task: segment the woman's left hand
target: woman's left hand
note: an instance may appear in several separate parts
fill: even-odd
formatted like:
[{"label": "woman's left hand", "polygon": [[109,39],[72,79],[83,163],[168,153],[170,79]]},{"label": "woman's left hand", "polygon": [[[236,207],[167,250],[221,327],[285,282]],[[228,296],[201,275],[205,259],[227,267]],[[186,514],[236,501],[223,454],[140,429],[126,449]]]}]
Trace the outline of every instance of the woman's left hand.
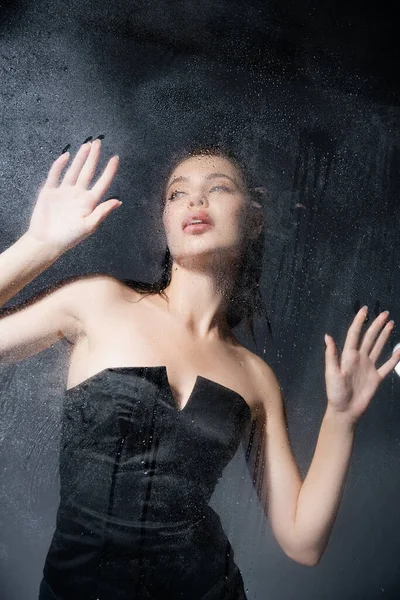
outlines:
[{"label": "woman's left hand", "polygon": [[368,309],[364,306],[356,315],[349,329],[339,364],[336,346],[332,336],[325,335],[326,349],[325,357],[326,361],[325,375],[328,403],[329,408],[349,418],[349,422],[356,424],[365,411],[383,379],[392,371],[400,360],[400,350],[394,353],[392,357],[377,370],[375,364],[394,326],[392,321],[387,323],[377,339],[378,334],[390,313],[386,311],[380,314],[373,322],[364,335],[360,348],[358,348],[360,334]]}]

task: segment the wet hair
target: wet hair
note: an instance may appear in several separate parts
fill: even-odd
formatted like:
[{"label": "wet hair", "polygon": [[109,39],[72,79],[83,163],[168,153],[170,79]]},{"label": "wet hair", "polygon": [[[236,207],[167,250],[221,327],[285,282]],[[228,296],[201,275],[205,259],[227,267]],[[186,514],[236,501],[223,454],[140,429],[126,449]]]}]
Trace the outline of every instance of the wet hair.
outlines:
[{"label": "wet hair", "polygon": [[[262,269],[265,235],[265,226],[256,239],[249,240],[244,250],[234,285],[231,292],[231,298],[228,303],[227,316],[228,326],[232,329],[244,320],[246,320],[256,347],[257,345],[254,335],[254,314],[259,314],[266,318],[268,329],[272,340],[272,328],[266,310],[265,304],[260,291],[260,280]],[[228,159],[235,166],[240,175],[249,198],[263,205],[263,196],[262,189],[255,187],[253,183],[253,178],[246,165],[231,149],[218,145],[198,145],[191,149],[186,149],[172,155],[168,164],[157,193],[160,201],[160,209],[163,210],[165,205],[167,184],[170,176],[177,166],[183,161],[196,156],[214,156]],[[164,290],[171,282],[172,258],[167,247],[161,263],[161,274],[158,280],[152,283],[139,282],[127,279],[121,280],[127,285],[143,295],[160,294],[167,300]]]}]

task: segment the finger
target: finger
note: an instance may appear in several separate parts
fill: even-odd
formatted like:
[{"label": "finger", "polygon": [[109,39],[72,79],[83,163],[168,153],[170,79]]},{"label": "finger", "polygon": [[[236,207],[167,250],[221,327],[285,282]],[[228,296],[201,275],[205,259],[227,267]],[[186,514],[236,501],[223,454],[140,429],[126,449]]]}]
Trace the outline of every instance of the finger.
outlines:
[{"label": "finger", "polygon": [[340,368],[338,354],[337,350],[336,345],[332,337],[326,334],[325,336],[326,350],[326,367],[325,369],[326,373],[331,372],[332,374],[340,372]]},{"label": "finger", "polygon": [[88,157],[77,178],[76,184],[86,188],[88,187],[95,173],[99,159],[101,150],[101,139],[97,139],[93,141],[91,146],[91,150]]},{"label": "finger", "polygon": [[394,321],[389,321],[381,332],[372,350],[369,355],[374,364],[375,364],[392,331],[394,326]]},{"label": "finger", "polygon": [[367,314],[367,310],[363,307],[357,314],[349,328],[343,350],[343,354],[347,353],[350,350],[357,350],[358,346],[360,333]]},{"label": "finger", "polygon": [[363,338],[360,350],[361,351],[369,354],[374,344],[376,338],[384,323],[388,317],[389,313],[388,311],[384,311],[375,319],[366,332]]},{"label": "finger", "polygon": [[100,204],[94,209],[92,213],[85,218],[85,220],[88,224],[91,230],[95,230],[102,221],[107,217],[110,212],[120,206],[121,202],[116,199],[110,199]]},{"label": "finger", "polygon": [[378,369],[377,370],[378,374],[383,378],[385,378],[395,367],[400,360],[400,350],[399,348],[387,362]]},{"label": "finger", "polygon": [[119,159],[118,155],[111,157],[108,163],[101,176],[91,190],[99,200],[103,196],[109,187],[117,171],[119,163]]},{"label": "finger", "polygon": [[53,163],[50,169],[46,180],[43,187],[52,188],[59,186],[59,178],[63,168],[65,167],[70,157],[69,151],[59,156]]},{"label": "finger", "polygon": [[60,186],[67,185],[74,185],[88,156],[91,149],[91,144],[89,142],[82,145],[75,157],[71,165],[65,174]]}]

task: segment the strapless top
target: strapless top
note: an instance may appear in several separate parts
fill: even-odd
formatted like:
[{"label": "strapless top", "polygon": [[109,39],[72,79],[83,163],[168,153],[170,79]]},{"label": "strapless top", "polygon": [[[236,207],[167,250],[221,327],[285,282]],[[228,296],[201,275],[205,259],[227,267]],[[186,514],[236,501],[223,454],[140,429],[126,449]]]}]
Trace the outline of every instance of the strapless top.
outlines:
[{"label": "strapless top", "polygon": [[[236,452],[246,426],[251,419],[250,407],[239,393],[207,378],[198,376],[186,405],[179,411],[171,391],[165,366],[107,368],[65,392],[62,417],[60,452],[60,502],[57,514],[56,528],[45,563],[44,575],[55,593],[64,598],[96,598],[94,582],[112,577],[106,572],[120,560],[134,559],[139,553],[147,555],[180,551],[185,544],[192,545],[203,536],[222,535],[220,520],[208,503],[223,470]],[[191,537],[194,528],[203,532]]]}]

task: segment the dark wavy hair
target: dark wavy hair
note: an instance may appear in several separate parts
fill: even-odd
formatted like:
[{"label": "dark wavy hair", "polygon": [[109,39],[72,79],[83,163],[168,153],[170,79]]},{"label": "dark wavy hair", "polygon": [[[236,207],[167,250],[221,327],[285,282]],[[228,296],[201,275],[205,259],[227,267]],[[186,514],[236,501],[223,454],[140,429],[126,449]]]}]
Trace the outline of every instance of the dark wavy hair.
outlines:
[{"label": "dark wavy hair", "polygon": [[[266,318],[268,329],[272,339],[272,328],[266,310],[265,304],[260,291],[260,280],[262,269],[265,235],[265,226],[256,239],[248,241],[244,251],[235,283],[232,290],[227,312],[227,322],[231,330],[245,319],[257,348],[257,344],[254,334],[254,313],[262,315]],[[231,150],[220,145],[199,145],[191,149],[186,149],[172,155],[158,191],[160,199],[160,209],[164,208],[167,183],[172,172],[184,160],[197,156],[215,156],[228,159],[237,169],[241,177],[250,199],[263,205],[263,188],[258,188],[253,185],[253,179],[245,163]],[[158,280],[152,283],[141,282],[128,279],[120,280],[127,285],[143,295],[160,294],[168,301],[164,289],[170,284],[173,260],[167,247],[161,263],[161,274]]]}]

